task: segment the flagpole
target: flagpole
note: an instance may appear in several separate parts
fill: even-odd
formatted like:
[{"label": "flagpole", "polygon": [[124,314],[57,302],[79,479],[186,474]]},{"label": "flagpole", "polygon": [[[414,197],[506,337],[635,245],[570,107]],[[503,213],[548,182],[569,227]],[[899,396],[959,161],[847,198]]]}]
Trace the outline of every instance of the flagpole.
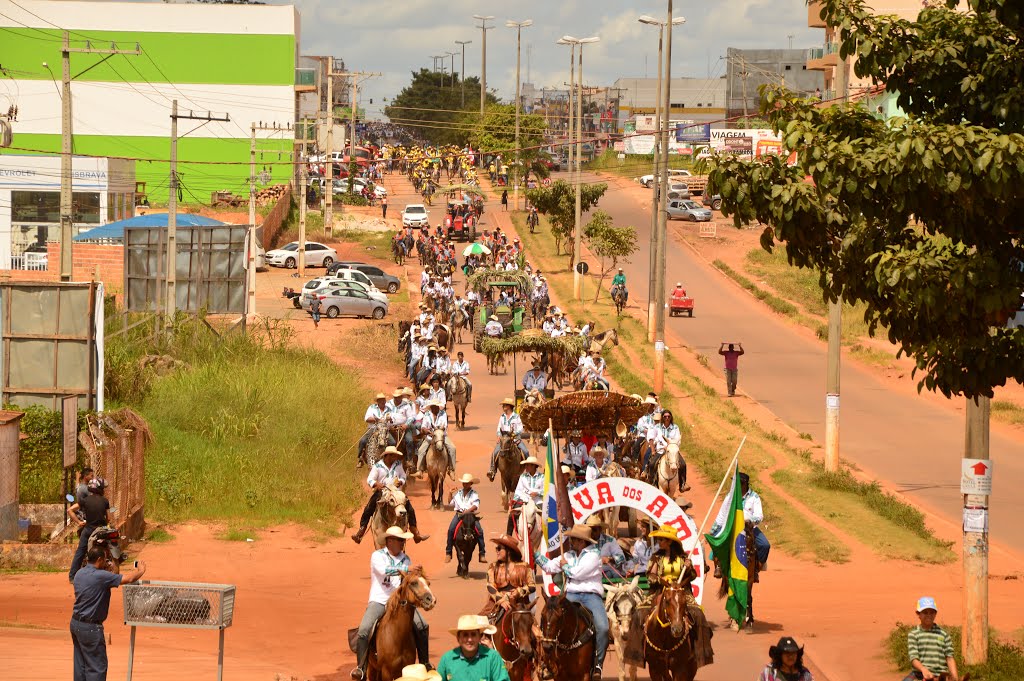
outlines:
[{"label": "flagpole", "polygon": [[726,474],[721,483],[709,507],[706,515],[697,534],[698,542],[703,535],[707,523],[723,488],[730,476],[730,472],[738,461],[738,457],[747,437],[745,434],[734,456],[727,469]]}]

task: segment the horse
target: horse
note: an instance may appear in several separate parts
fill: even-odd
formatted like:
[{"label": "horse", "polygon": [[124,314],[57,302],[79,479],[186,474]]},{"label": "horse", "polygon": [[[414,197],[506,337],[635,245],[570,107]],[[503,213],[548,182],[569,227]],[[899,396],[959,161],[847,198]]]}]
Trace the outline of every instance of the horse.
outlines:
[{"label": "horse", "polygon": [[397,236],[392,239],[391,248],[394,261],[399,266],[404,265],[404,261],[406,256],[406,246],[405,241]]},{"label": "horse", "polygon": [[469,578],[469,566],[474,551],[478,546],[478,540],[475,528],[478,518],[474,512],[467,511],[461,514],[461,518],[455,532],[454,545],[458,565],[457,570],[457,577]]},{"label": "horse", "polygon": [[563,388],[568,373],[567,368],[567,362],[565,356],[560,352],[544,352],[541,357],[541,367],[547,371],[552,382],[557,385],[559,389]]},{"label": "horse", "polygon": [[605,601],[605,608],[608,615],[610,627],[610,635],[619,659],[619,681],[625,681],[627,666],[631,681],[636,681],[637,671],[637,666],[633,664],[628,664],[623,654],[628,639],[631,619],[633,611],[643,599],[643,594],[639,588],[639,577],[635,576],[630,582],[606,586]]},{"label": "horse", "polygon": [[550,305],[550,296],[546,293],[541,296],[532,299],[532,315],[535,320],[543,321],[544,316]]},{"label": "horse", "polygon": [[454,338],[448,325],[443,323],[435,326],[435,336],[434,341],[438,348],[445,347],[450,353],[454,346]]},{"label": "horse", "polygon": [[[620,521],[626,521],[628,529],[628,536],[632,537],[637,536],[638,522],[636,510],[630,507],[622,506],[613,506],[600,512],[602,516],[602,520],[610,536],[615,537],[617,533],[617,528]],[[602,477],[629,477],[625,468],[614,462],[610,462],[601,469]]]},{"label": "horse", "polygon": [[461,429],[465,429],[465,421],[468,402],[468,385],[464,376],[456,375],[450,378],[445,387],[446,394],[454,406],[454,420],[457,427]]},{"label": "horse", "polygon": [[425,461],[431,492],[431,508],[441,509],[443,504],[444,483],[449,467],[449,454],[446,433],[442,427],[433,430]]},{"label": "horse", "polygon": [[623,287],[617,285],[612,287],[611,292],[611,296],[616,308],[616,314],[621,315],[626,304],[628,296],[628,294]]},{"label": "horse", "polygon": [[461,308],[456,308],[451,317],[451,324],[454,342],[461,344],[463,342],[462,337],[463,330],[469,328],[470,324],[470,316],[467,311]]},{"label": "horse", "polygon": [[401,490],[391,485],[387,485],[382,490],[375,510],[371,518],[370,527],[374,540],[375,548],[379,549],[385,547],[385,531],[392,526],[396,526],[406,529],[408,525],[408,517],[405,505],[406,501],[406,494]]},{"label": "horse", "polygon": [[398,324],[398,342],[397,351],[403,354],[405,359],[404,366],[407,366],[412,344],[412,339],[410,331],[412,326],[412,321],[400,321]]},{"label": "horse", "polygon": [[416,662],[417,652],[413,630],[415,610],[419,607],[429,611],[435,606],[436,600],[421,567],[414,567],[403,576],[401,584],[389,598],[383,615],[379,621],[372,641],[368,660],[367,677],[368,681],[391,681],[402,676],[402,668]]},{"label": "horse", "polygon": [[660,458],[657,471],[657,485],[663,492],[673,498],[684,490],[686,483],[686,463],[679,451],[678,445],[674,443],[669,443],[664,454]]},{"label": "horse", "polygon": [[541,545],[542,528],[540,508],[531,500],[524,503],[512,502],[509,507],[506,534],[520,540],[524,536],[529,536],[529,546],[535,548]]},{"label": "horse", "polygon": [[488,371],[490,375],[496,375],[500,369],[502,374],[507,373],[507,367],[503,353],[497,352],[499,353],[489,354],[487,356]]},{"label": "horse", "polygon": [[523,457],[520,448],[510,435],[501,435],[497,464],[501,479],[501,501],[503,511],[508,509],[510,500],[515,491],[522,469],[521,461]]},{"label": "horse", "polygon": [[492,638],[492,647],[500,654],[503,659],[511,681],[531,681],[535,659],[535,648],[534,629],[535,623],[532,607],[536,601],[516,600],[510,602],[508,608],[499,608],[497,618],[494,623],[498,631]]},{"label": "horse", "polygon": [[567,600],[564,590],[560,595],[546,598],[540,624],[541,634],[540,638],[543,663],[552,679],[572,679],[576,681],[591,681],[592,677],[594,654],[596,642],[590,615],[583,606]]},{"label": "horse", "polygon": [[617,332],[613,327],[591,337],[587,349],[590,352],[596,351],[600,353],[609,342],[616,347],[619,345],[619,338]]},{"label": "horse", "polygon": [[688,613],[686,591],[691,589],[689,584],[665,584],[653,601],[651,611],[644,624],[645,656],[652,681],[693,681],[698,670],[697,661],[688,636],[693,625]]}]

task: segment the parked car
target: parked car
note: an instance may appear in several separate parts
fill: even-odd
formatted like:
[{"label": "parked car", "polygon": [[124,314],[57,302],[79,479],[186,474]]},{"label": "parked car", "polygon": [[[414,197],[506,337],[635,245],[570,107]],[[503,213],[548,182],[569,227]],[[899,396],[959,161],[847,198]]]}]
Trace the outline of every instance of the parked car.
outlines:
[{"label": "parked car", "polygon": [[407,204],[402,213],[402,223],[404,227],[412,227],[416,228],[429,226],[429,216],[425,206],[422,204]]},{"label": "parked car", "polygon": [[712,217],[712,212],[702,207],[692,200],[681,200],[677,201],[670,201],[667,206],[667,211],[669,219],[683,219],[695,222],[710,221]]},{"label": "parked car", "polygon": [[[640,177],[638,180],[640,184],[647,188],[651,188],[655,184],[656,180],[654,174],[649,174]],[[690,176],[693,174],[688,170],[681,169],[677,170],[669,169],[668,174],[670,183],[674,177],[683,177]]]},{"label": "parked car", "polygon": [[364,284],[371,290],[381,292],[367,275],[360,271],[349,268],[335,268],[331,276],[338,279],[353,281],[357,281]]},{"label": "parked car", "polygon": [[702,198],[702,204],[709,207],[713,210],[720,210],[722,201],[720,194],[710,195],[705,193]]},{"label": "parked car", "polygon": [[325,276],[311,280],[304,285],[299,300],[301,307],[307,308],[312,295],[321,292],[327,288],[343,288],[357,290],[367,294],[371,298],[379,302],[389,303],[387,295],[380,291],[369,287],[360,282]]},{"label": "parked car", "polygon": [[357,262],[339,262],[328,269],[328,274],[332,275],[337,271],[343,269],[350,269],[359,271],[366,275],[377,289],[393,294],[398,292],[401,286],[401,279],[385,272],[379,267],[365,263]]},{"label": "parked car", "polygon": [[[368,181],[362,178],[357,178],[352,181],[353,192],[361,194]],[[374,195],[379,199],[389,194],[384,186],[378,183],[374,183]],[[345,185],[347,192],[347,182],[346,180]]]},{"label": "parked car", "polygon": [[[312,267],[329,267],[337,260],[337,252],[332,248],[321,243],[308,241],[305,245],[305,266]],[[269,265],[292,269],[297,267],[299,242],[295,241],[288,244],[281,248],[272,250],[266,253],[266,260]]]},{"label": "parked car", "polygon": [[[354,289],[329,286],[315,294],[321,299],[321,313],[332,319],[341,316],[372,317],[374,319],[382,319],[386,316],[389,306],[387,301],[381,302],[372,298],[366,293]],[[309,306],[304,302],[304,308]]]}]

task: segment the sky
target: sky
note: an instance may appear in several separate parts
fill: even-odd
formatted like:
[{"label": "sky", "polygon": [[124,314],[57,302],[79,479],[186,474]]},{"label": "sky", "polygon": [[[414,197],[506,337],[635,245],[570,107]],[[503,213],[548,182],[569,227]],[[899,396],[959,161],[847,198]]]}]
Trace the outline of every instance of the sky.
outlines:
[{"label": "sky", "polygon": [[[568,81],[569,47],[555,44],[559,36],[600,37],[600,42],[586,47],[584,55],[584,78],[588,86],[610,85],[619,77],[657,77],[658,28],[638,23],[637,17],[646,13],[664,21],[668,9],[665,0],[522,0],[516,3],[481,0],[378,0],[374,2],[343,0],[271,0],[276,4],[294,4],[301,14],[301,54],[340,56],[349,69],[383,74],[360,84],[359,102],[372,118],[380,118],[383,98],[392,99],[411,79],[411,71],[433,67],[431,56],[455,51],[455,70],[461,72],[461,48],[455,41],[472,40],[466,47],[466,73],[471,77],[481,74],[481,31],[472,15],[495,16],[487,35],[487,85],[506,101],[515,98],[516,30],[505,26],[506,20],[533,20],[534,26],[522,29],[522,79],[541,87],[561,87]],[[807,28],[807,8],[803,0],[721,0],[712,3],[675,0],[674,15],[686,17],[686,23],[673,29],[672,77],[717,77],[725,74],[724,56],[728,47],[771,49],[816,47],[824,42],[824,30]],[[444,57],[450,69],[451,57]],[[507,13],[515,4],[515,14]]]}]

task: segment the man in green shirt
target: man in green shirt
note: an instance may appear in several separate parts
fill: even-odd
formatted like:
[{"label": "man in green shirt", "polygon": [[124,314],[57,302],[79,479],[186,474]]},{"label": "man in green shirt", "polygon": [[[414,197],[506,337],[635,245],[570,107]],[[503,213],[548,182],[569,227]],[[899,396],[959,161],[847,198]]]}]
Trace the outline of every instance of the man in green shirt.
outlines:
[{"label": "man in green shirt", "polygon": [[913,670],[903,681],[911,681],[915,679],[931,680],[943,678],[949,681],[958,681],[959,677],[953,651],[950,634],[935,624],[937,609],[934,597],[921,597],[917,602],[916,610],[921,624],[913,628],[908,635],[908,652]]},{"label": "man in green shirt", "polygon": [[482,635],[488,628],[486,621],[482,621],[475,615],[461,615],[457,627],[449,631],[457,638],[459,646],[446,652],[442,657],[437,669],[442,681],[510,681],[504,662],[499,653],[485,645],[481,644]]}]

